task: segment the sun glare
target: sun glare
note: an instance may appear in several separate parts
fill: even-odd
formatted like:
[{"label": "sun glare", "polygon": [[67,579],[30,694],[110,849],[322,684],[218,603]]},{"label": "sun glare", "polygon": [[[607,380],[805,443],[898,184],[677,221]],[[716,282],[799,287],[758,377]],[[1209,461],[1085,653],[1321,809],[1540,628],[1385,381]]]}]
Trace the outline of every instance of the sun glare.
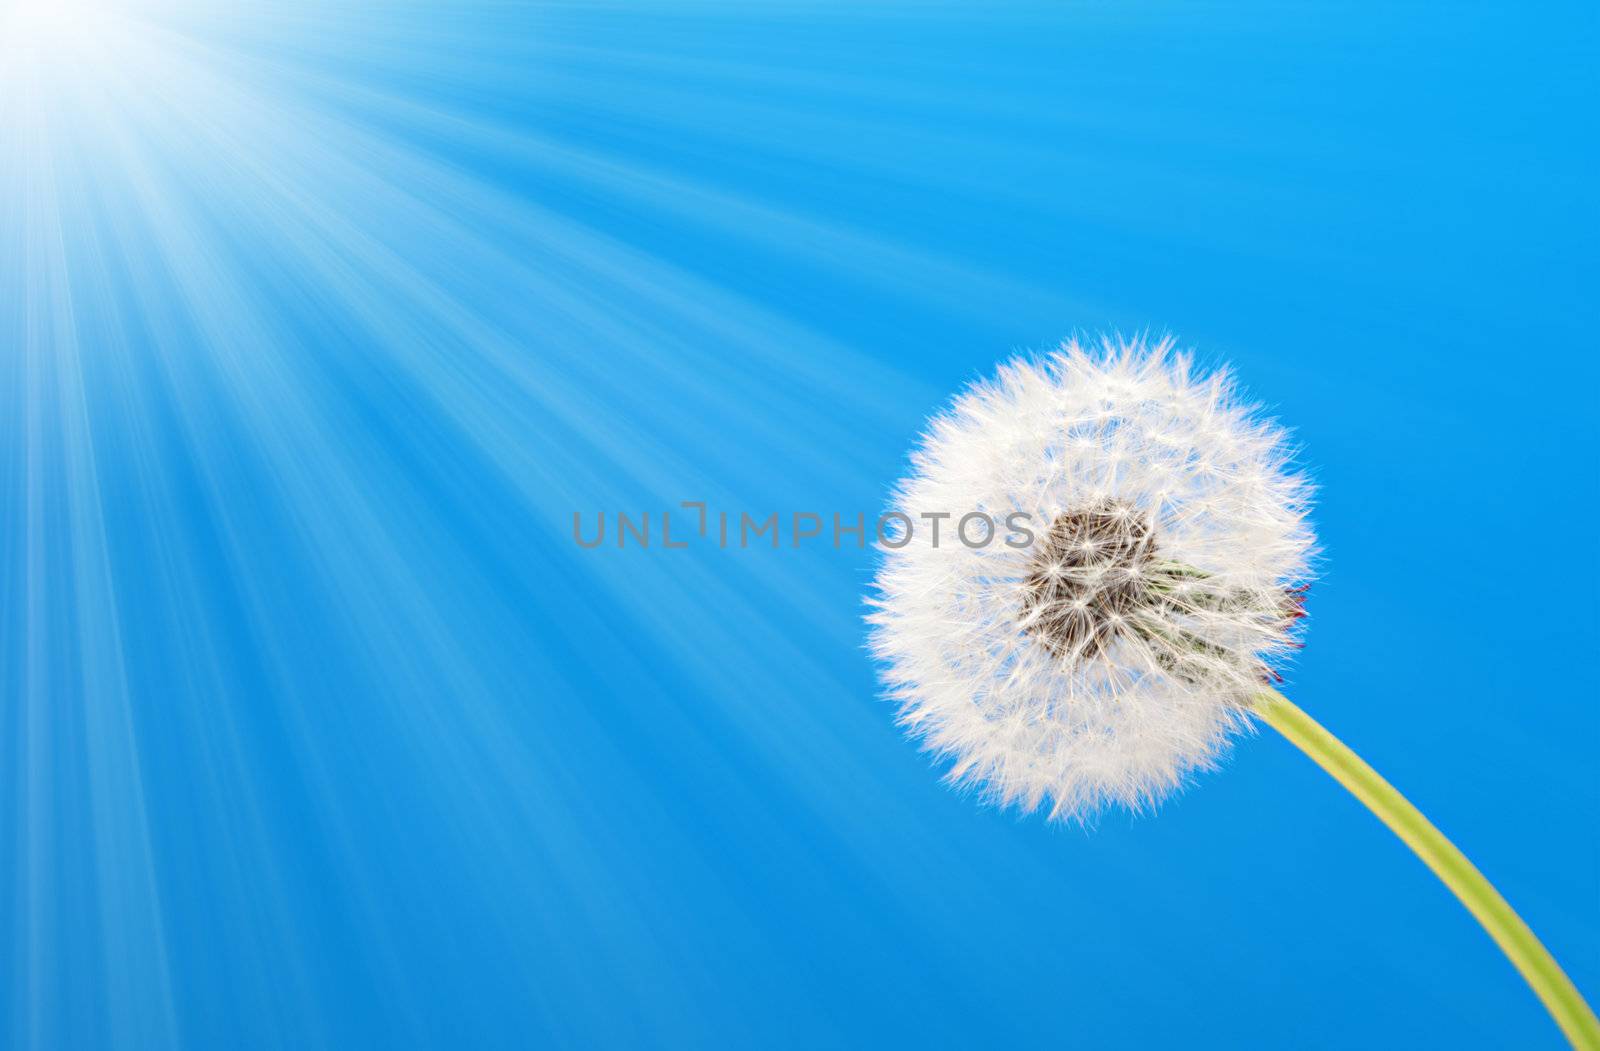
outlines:
[{"label": "sun glare", "polygon": [[7,43],[26,43],[26,37],[74,32],[89,14],[87,0],[12,0],[4,6],[4,21],[9,32],[17,34],[18,40],[7,39]]},{"label": "sun glare", "polygon": [[19,51],[23,53],[66,49],[99,36],[109,13],[104,5],[93,0],[0,0],[0,62]]}]

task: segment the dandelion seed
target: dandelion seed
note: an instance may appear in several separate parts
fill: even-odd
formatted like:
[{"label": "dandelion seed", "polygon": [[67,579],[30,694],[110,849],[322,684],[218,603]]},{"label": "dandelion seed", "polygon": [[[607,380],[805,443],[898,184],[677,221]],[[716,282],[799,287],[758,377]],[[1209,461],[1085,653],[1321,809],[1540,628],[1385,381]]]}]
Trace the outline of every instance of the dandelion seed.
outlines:
[{"label": "dandelion seed", "polygon": [[[915,473],[900,485],[894,508],[912,515],[958,508],[1027,513],[1040,534],[1032,548],[970,548],[918,538],[885,556],[875,602],[873,644],[907,723],[930,748],[953,759],[952,775],[1005,803],[1047,807],[1055,817],[1086,817],[1107,803],[1146,807],[1179,786],[1190,772],[1213,764],[1267,671],[1291,649],[1293,627],[1285,611],[1287,588],[1306,581],[1313,539],[1305,521],[1309,487],[1291,468],[1283,432],[1255,415],[1224,378],[1199,375],[1169,344],[1132,341],[1089,349],[1075,342],[1040,362],[1012,362],[994,380],[970,387],[930,428],[914,457]],[[1014,711],[1026,711],[1031,734],[1000,736],[991,728]],[[1182,599],[1190,565],[1206,573],[1202,598]]]},{"label": "dandelion seed", "polygon": [[1168,342],[1130,340],[1085,347],[1074,340],[1041,361],[1016,361],[966,390],[929,427],[895,496],[894,509],[914,520],[924,512],[1026,514],[1037,526],[1031,547],[943,545],[919,534],[885,553],[871,601],[872,645],[906,730],[947,761],[949,781],[977,786],[996,801],[1059,818],[1086,818],[1108,803],[1147,808],[1175,789],[1194,771],[1212,766],[1234,732],[1256,718],[1274,728],[1342,783],[1426,862],[1507,953],[1574,1047],[1600,1049],[1600,1022],[1545,947],[1469,860],[1393,787],[1316,721],[1271,687],[1287,654],[1298,648],[1314,540],[1306,521],[1310,487],[1294,469],[1284,432],[1241,400],[1226,373],[1202,375]]}]

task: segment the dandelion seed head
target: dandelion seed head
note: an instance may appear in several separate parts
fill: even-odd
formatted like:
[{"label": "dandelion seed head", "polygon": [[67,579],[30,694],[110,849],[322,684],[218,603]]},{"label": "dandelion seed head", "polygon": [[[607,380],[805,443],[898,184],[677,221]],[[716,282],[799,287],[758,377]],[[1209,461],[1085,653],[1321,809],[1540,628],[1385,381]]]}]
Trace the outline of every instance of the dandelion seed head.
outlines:
[{"label": "dandelion seed head", "polygon": [[[1216,761],[1243,720],[1246,701],[1292,650],[1301,610],[1291,587],[1308,580],[1314,539],[1307,521],[1310,486],[1293,468],[1285,433],[1239,397],[1227,373],[1202,374],[1170,342],[1135,339],[1086,346],[1073,340],[1045,358],[1008,363],[990,380],[975,383],[929,424],[891,506],[916,521],[921,513],[983,511],[998,523],[993,543],[971,547],[915,529],[903,547],[884,549],[871,603],[872,645],[907,730],[948,762],[951,782],[978,787],[995,801],[1082,820],[1110,803],[1143,810]],[[1022,514],[1032,542],[1006,543],[1008,516]]]}]

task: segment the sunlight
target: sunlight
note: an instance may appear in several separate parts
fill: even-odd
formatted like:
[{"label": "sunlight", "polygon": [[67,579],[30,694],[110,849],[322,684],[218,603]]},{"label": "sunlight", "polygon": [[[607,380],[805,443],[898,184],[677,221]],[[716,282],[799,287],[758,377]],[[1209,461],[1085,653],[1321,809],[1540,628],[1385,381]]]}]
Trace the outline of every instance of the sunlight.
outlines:
[{"label": "sunlight", "polygon": [[5,27],[4,49],[9,52],[13,47],[36,48],[47,43],[59,43],[64,40],[83,36],[94,31],[101,19],[102,12],[93,0],[12,0],[4,6],[1,18]]}]

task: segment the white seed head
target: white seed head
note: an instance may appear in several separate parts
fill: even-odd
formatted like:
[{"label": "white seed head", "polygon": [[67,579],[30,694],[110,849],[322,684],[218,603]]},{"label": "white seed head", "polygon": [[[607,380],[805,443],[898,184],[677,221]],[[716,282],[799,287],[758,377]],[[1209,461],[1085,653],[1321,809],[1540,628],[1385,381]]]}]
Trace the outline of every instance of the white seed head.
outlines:
[{"label": "white seed head", "polygon": [[[931,424],[912,456],[913,474],[898,485],[892,507],[917,524],[901,547],[885,545],[870,616],[873,648],[908,731],[950,762],[950,781],[979,787],[998,802],[1082,819],[1111,802],[1142,810],[1182,784],[1189,772],[1212,766],[1234,730],[1244,726],[1246,701],[1291,649],[1314,540],[1306,519],[1311,488],[1292,468],[1284,431],[1239,400],[1227,373],[1199,374],[1168,339],[1152,345],[1138,339],[1085,347],[1074,340],[1042,360],[1017,360],[965,391]],[[986,513],[998,524],[993,542],[981,547],[959,543],[947,527],[935,538],[922,514]]]}]

